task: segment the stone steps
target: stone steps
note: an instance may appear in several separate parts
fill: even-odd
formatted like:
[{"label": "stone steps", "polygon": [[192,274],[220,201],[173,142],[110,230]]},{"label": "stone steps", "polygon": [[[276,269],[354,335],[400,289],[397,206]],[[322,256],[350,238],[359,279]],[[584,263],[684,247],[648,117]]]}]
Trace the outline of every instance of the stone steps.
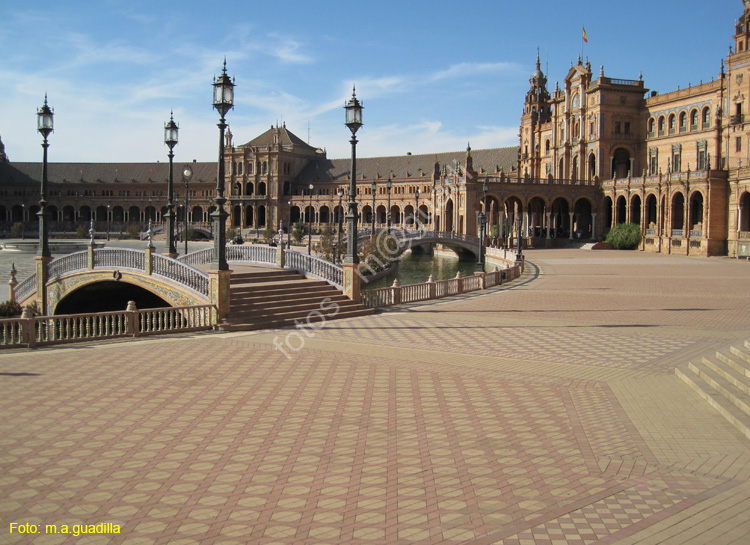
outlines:
[{"label": "stone steps", "polygon": [[691,362],[675,369],[676,375],[750,440],[750,341],[745,341],[740,344],[735,344],[712,355],[703,356],[699,362]]},{"label": "stone steps", "polygon": [[301,324],[317,325],[330,320],[367,315],[375,311],[352,301],[335,288],[324,281],[307,278],[296,271],[284,270],[259,270],[257,271],[233,273],[230,279],[230,311],[225,329],[231,331],[241,331],[273,328]]}]

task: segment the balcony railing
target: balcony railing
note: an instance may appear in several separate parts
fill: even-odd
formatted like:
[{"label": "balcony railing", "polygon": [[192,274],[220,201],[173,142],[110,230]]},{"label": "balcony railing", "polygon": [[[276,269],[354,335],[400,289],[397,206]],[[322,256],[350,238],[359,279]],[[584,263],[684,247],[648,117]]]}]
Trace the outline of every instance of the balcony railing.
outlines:
[{"label": "balcony railing", "polygon": [[736,114],[738,115],[734,115],[730,116],[730,125],[733,125],[742,124],[745,122],[745,118],[744,114]]}]

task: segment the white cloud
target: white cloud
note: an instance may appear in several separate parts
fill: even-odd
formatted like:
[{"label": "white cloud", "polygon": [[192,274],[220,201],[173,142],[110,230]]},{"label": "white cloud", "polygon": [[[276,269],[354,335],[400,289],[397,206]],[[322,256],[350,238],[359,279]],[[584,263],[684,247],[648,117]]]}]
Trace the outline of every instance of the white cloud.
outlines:
[{"label": "white cloud", "polygon": [[430,77],[431,81],[436,81],[454,78],[467,78],[482,74],[490,74],[511,71],[518,69],[518,65],[511,63],[490,63],[464,62],[463,63],[455,64],[446,69],[436,72]]}]

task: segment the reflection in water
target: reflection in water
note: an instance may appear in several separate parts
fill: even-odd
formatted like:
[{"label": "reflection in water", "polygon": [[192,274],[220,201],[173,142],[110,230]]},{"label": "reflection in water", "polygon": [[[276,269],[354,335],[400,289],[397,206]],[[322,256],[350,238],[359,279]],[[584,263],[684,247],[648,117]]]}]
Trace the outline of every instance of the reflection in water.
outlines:
[{"label": "reflection in water", "polygon": [[397,273],[393,273],[383,278],[367,283],[362,280],[362,289],[373,289],[391,286],[394,279],[398,278],[400,284],[405,285],[425,282],[432,273],[435,280],[443,280],[454,278],[459,270],[465,276],[472,276],[476,270],[476,261],[460,262],[454,258],[447,258],[436,255],[415,255],[408,253],[402,257]]}]

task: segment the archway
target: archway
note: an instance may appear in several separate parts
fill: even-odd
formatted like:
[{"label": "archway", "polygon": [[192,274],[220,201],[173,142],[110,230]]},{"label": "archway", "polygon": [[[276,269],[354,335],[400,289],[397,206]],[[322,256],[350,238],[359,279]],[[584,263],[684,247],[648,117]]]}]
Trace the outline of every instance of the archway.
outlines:
[{"label": "archway", "polygon": [[640,196],[636,194],[632,196],[630,204],[630,218],[629,223],[640,225],[641,221],[641,208],[642,204]]},{"label": "archway", "polygon": [[739,231],[744,232],[750,231],[750,193],[744,192],[741,196],[739,202],[740,209],[739,220]]},{"label": "archway", "polygon": [[261,229],[266,229],[266,209],[265,205],[259,205],[257,212],[257,223],[256,228]]},{"label": "archway", "polygon": [[92,213],[91,208],[87,205],[83,205],[79,210],[79,220],[88,223],[92,220]]},{"label": "archway", "polygon": [[569,237],[571,233],[570,230],[570,216],[569,218],[570,207],[568,201],[562,197],[558,197],[553,201],[551,206],[552,224],[553,231],[557,237]]},{"label": "archway", "polygon": [[588,164],[588,181],[594,180],[596,176],[596,157],[594,153],[591,153],[589,157]]},{"label": "archway", "polygon": [[139,286],[122,281],[103,281],[93,283],[82,287],[70,293],[58,302],[54,311],[54,315],[119,311],[125,310],[129,301],[135,301],[137,309],[159,308],[170,307],[171,305],[153,293]]},{"label": "archway", "polygon": [[626,198],[622,195],[617,198],[616,203],[616,223],[621,224],[626,222],[626,208],[627,210],[626,202]]},{"label": "archway", "polygon": [[631,167],[630,154],[628,150],[624,148],[618,148],[613,152],[612,165],[612,178],[623,178],[627,177]]},{"label": "archway", "polygon": [[70,222],[74,221],[75,219],[75,211],[73,207],[74,206],[67,205],[63,207],[63,221]]},{"label": "archway", "polygon": [[402,220],[401,219],[401,211],[398,205],[392,205],[391,208],[391,224],[394,225],[400,225]]},{"label": "archway", "polygon": [[297,223],[300,221],[301,215],[301,210],[299,206],[295,205],[291,207],[290,212],[290,222],[292,225]]},{"label": "archway", "polygon": [[529,221],[530,237],[545,237],[547,233],[546,216],[547,207],[545,201],[540,197],[538,196],[531,199],[528,206],[529,216]]},{"label": "archway", "polygon": [[613,224],[613,202],[611,196],[606,196],[603,201],[603,212],[604,216],[603,220],[604,233],[608,232],[611,228]]},{"label": "archway", "polygon": [[452,232],[454,229],[453,216],[454,218],[454,205],[452,199],[448,199],[445,205],[445,216],[443,220],[444,227],[440,230],[447,232]]},{"label": "archway", "polygon": [[320,207],[319,216],[319,223],[330,223],[330,210],[328,206],[324,205]]},{"label": "archway", "polygon": [[266,194],[266,183],[264,182],[259,182],[257,190],[257,194],[261,196],[265,196]]},{"label": "archway", "polygon": [[131,206],[128,210],[128,222],[132,223],[136,223],[140,221],[140,208],[137,206]]},{"label": "archway", "polygon": [[376,222],[380,224],[384,225],[388,222],[387,221],[386,207],[382,205],[378,205],[376,211]]},{"label": "archway", "polygon": [[574,227],[575,237],[579,239],[582,238],[588,239],[592,237],[592,204],[587,198],[583,197],[577,200],[574,207]]},{"label": "archway", "polygon": [[242,228],[242,211],[241,206],[237,205],[233,207],[232,220],[232,226],[235,228]]},{"label": "archway", "polygon": [[689,217],[689,226],[691,231],[701,231],[702,235],[703,225],[704,201],[702,193],[700,191],[696,191],[690,196]]},{"label": "archway", "polygon": [[646,199],[646,224],[648,229],[656,229],[657,223],[657,197],[653,194],[649,194]]},{"label": "archway", "polygon": [[684,204],[685,200],[682,193],[678,192],[673,196],[672,201],[671,216],[672,220],[671,225],[671,230],[684,230]]},{"label": "archway", "polygon": [[254,210],[252,206],[247,206],[245,209],[245,222],[246,226],[250,228],[254,228]]}]

